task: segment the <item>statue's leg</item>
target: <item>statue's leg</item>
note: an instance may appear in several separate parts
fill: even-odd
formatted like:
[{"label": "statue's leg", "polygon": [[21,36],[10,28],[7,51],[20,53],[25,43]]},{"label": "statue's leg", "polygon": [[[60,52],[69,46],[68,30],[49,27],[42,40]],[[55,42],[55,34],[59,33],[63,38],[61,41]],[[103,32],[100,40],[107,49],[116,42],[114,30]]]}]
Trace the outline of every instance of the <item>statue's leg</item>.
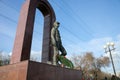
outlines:
[{"label": "statue's leg", "polygon": [[67,54],[67,53],[64,47],[61,45],[60,50],[62,54],[60,55],[66,56]]},{"label": "statue's leg", "polygon": [[58,49],[56,48],[58,47],[52,47],[54,48],[53,61],[53,65],[57,65],[57,56],[59,53]]}]

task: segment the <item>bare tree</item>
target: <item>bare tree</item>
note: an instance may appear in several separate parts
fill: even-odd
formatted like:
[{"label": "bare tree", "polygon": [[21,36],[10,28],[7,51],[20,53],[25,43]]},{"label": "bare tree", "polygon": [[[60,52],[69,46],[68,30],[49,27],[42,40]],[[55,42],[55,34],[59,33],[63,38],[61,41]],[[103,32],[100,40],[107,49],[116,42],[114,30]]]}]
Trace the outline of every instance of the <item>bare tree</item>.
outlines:
[{"label": "bare tree", "polygon": [[10,60],[10,56],[8,55],[3,55],[3,53],[4,52],[0,51],[0,66],[6,65],[9,64]]},{"label": "bare tree", "polygon": [[96,58],[94,57],[92,52],[87,52],[83,55],[76,55],[72,57],[72,60],[75,65],[76,68],[81,70],[86,74],[93,74],[95,78],[96,77],[97,79],[98,74],[97,74],[98,72],[101,76],[102,72],[101,74],[101,68],[104,67],[109,66],[109,64],[110,62],[108,57],[104,57]]},{"label": "bare tree", "polygon": [[90,69],[91,68],[91,64],[93,64],[94,59],[95,59],[92,54],[92,52],[87,52],[83,55],[74,55],[72,58],[72,60],[74,64],[76,67],[82,69],[80,70],[86,69]]},{"label": "bare tree", "polygon": [[35,57],[30,57],[31,62],[32,61],[36,61],[37,63],[37,58]]}]

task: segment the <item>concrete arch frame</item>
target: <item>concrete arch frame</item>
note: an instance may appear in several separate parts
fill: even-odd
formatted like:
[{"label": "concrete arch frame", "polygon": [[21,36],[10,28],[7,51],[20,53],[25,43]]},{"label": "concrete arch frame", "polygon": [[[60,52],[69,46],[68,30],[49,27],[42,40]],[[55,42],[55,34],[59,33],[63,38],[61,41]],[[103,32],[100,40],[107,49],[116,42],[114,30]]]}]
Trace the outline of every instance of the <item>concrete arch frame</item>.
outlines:
[{"label": "concrete arch frame", "polygon": [[10,62],[10,64],[16,63],[22,61],[31,59],[30,58],[30,53],[31,49],[32,37],[34,25],[34,23],[36,8],[37,8],[41,11],[44,17],[44,29],[43,36],[42,53],[42,62],[46,63],[48,61],[52,61],[52,57],[53,49],[50,43],[51,42],[50,35],[52,33],[50,33],[52,26],[53,23],[56,19],[55,14],[53,9],[47,0],[26,0],[23,5],[21,11],[18,24],[16,35],[14,43],[13,51],[12,52],[12,56]]}]

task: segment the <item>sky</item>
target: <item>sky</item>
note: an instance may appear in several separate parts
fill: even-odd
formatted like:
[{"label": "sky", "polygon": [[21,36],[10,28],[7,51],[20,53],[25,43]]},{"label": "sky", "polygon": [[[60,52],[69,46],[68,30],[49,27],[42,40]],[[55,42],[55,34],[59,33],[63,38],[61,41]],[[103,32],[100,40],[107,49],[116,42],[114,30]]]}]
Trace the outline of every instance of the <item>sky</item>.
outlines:
[{"label": "sky", "polygon": [[[120,68],[118,64],[120,64],[120,31],[119,33],[120,25],[120,0],[48,0],[53,8],[55,12],[56,18],[56,20],[60,22],[60,25],[59,30],[61,35],[62,43],[65,48],[67,51],[67,57],[70,57],[78,54],[83,55],[85,51],[86,52],[93,52],[94,56],[96,57],[109,56],[109,53],[105,54],[104,51],[103,46],[108,42],[114,42],[115,44],[115,48],[116,48],[114,52],[112,50],[112,54],[114,59],[115,67],[118,72],[120,72]],[[11,54],[14,43],[15,36],[18,22],[20,13],[21,7],[25,0],[0,0],[0,51],[2,51],[6,54]],[[36,10],[36,14],[34,26],[33,38],[32,43],[31,56],[35,56],[38,57],[38,55],[41,55],[42,42],[43,28],[43,17],[39,10]],[[111,66],[106,70],[113,72]]]}]

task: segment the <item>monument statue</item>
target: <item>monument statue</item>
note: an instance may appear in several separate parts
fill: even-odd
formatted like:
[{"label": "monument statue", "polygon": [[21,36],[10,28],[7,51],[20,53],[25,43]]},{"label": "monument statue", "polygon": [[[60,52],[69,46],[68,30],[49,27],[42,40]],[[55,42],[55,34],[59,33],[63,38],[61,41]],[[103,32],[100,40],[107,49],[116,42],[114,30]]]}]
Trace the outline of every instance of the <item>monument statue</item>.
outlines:
[{"label": "monument statue", "polygon": [[[53,65],[57,65],[59,60],[63,65],[68,67],[73,68],[73,66],[72,62],[65,57],[67,54],[66,50],[65,49],[62,44],[61,37],[58,29],[60,24],[59,22],[55,21],[53,24],[53,26],[51,30],[51,42],[53,46],[54,50],[53,59]],[[59,50],[61,53],[62,54],[59,54]]]},{"label": "monument statue", "polygon": [[51,30],[51,42],[53,46],[54,50],[53,59],[53,64],[56,65],[57,61],[56,56],[59,55],[59,51],[61,51],[61,55],[66,56],[66,54],[67,54],[65,49],[62,45],[61,37],[58,29],[60,24],[60,23],[55,21],[53,24],[53,26]]},{"label": "monument statue", "polygon": [[67,53],[65,49],[62,44],[61,37],[58,29],[60,24],[59,22],[54,22],[53,25],[51,32],[51,40],[52,38],[51,42],[52,40],[52,45],[58,49],[60,52],[61,50],[61,55],[66,56]]}]

